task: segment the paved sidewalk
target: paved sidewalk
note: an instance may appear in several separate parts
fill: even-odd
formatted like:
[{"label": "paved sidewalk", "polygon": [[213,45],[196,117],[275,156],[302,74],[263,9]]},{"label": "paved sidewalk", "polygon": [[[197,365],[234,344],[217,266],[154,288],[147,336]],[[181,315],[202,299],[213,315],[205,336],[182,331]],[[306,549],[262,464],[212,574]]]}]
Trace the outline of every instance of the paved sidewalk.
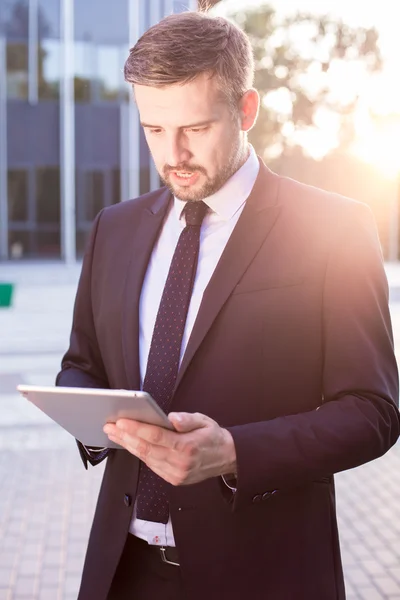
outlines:
[{"label": "paved sidewalk", "polygon": [[[88,535],[102,473],[103,466],[84,471],[73,439],[15,392],[17,383],[52,384],[68,342],[74,296],[80,266],[0,264],[0,281],[16,281],[15,300],[11,309],[0,309],[0,600],[76,600]],[[336,477],[339,526],[348,595],[349,600],[373,600],[400,599],[400,520],[398,506],[400,495],[400,443],[385,456],[353,471],[340,474]],[[392,316],[397,346],[400,350],[400,266],[388,264],[387,271],[391,286]]]}]

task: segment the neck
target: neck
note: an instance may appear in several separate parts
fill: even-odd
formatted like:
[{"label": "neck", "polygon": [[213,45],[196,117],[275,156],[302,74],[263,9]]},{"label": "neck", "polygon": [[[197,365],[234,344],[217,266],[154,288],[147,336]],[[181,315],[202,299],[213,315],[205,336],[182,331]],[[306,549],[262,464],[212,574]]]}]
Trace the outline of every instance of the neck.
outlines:
[{"label": "neck", "polygon": [[246,139],[241,152],[241,157],[239,160],[237,170],[239,170],[244,164],[248,159],[250,154],[250,146]]}]

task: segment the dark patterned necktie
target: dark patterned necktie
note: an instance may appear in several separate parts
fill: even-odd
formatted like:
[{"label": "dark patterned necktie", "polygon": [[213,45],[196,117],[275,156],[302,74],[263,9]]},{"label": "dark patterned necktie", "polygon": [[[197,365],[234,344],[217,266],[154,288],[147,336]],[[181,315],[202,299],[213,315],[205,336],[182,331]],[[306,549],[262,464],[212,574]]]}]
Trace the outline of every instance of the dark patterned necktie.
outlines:
[{"label": "dark patterned necktie", "polygon": [[[179,367],[182,340],[198,262],[201,224],[208,208],[203,201],[187,202],[184,210],[186,225],[179,238],[171,263],[157,315],[151,343],[143,387],[157,402],[167,414],[173,392]],[[167,496],[167,483],[152,471],[143,463],[141,464],[138,487],[137,518],[162,523],[168,523],[169,510]]]}]

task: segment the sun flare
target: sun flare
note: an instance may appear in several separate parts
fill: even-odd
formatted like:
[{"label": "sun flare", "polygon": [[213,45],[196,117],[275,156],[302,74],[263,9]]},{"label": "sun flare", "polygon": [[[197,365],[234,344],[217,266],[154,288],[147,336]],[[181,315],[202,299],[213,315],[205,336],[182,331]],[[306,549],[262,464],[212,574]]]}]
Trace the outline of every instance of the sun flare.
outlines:
[{"label": "sun flare", "polygon": [[365,122],[358,132],[357,139],[353,147],[353,151],[364,161],[378,167],[381,172],[387,177],[391,179],[397,177],[400,173],[400,114],[385,116],[381,116]]}]

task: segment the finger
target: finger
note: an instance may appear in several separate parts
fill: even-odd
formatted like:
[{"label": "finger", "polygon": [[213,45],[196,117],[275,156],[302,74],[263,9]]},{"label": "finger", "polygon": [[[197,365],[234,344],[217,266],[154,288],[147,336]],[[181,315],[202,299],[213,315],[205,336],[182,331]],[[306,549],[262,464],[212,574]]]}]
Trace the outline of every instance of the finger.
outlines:
[{"label": "finger", "polygon": [[178,454],[172,450],[159,446],[153,446],[139,439],[136,443],[132,443],[130,437],[128,441],[116,436],[109,436],[109,439],[119,445],[142,461],[154,472],[166,481],[174,485],[181,485],[186,479],[190,469],[188,464],[181,460]]},{"label": "finger", "polygon": [[110,440],[120,445],[126,449],[130,451],[130,449],[136,446],[140,440],[137,436],[133,436],[123,431],[114,424],[112,423],[107,423],[103,428],[104,433],[107,435]]},{"label": "finger", "polygon": [[[148,457],[147,466],[155,473],[169,483],[175,486],[180,485],[184,485],[192,482],[191,480],[193,476],[190,462],[179,460],[175,452],[173,456],[171,452],[158,446],[157,452]],[[162,450],[164,454],[158,454]]]},{"label": "finger", "polygon": [[123,439],[122,441],[120,437],[119,437],[111,435],[108,435],[108,439],[113,442],[117,444],[122,447],[126,447],[124,445]]},{"label": "finger", "polygon": [[[132,436],[115,426],[108,424],[103,428],[111,432],[107,435],[110,440],[123,448],[144,462],[148,467],[165,480],[174,485],[180,485],[185,480],[190,468],[188,458],[181,453],[169,448],[152,444],[137,436]],[[177,438],[180,434],[175,434]]]},{"label": "finger", "polygon": [[168,448],[173,448],[176,443],[176,433],[162,427],[127,419],[120,419],[116,421],[116,426],[121,436],[126,439],[128,435],[133,438],[139,438],[153,445],[162,446]]},{"label": "finger", "polygon": [[203,428],[215,423],[214,421],[205,415],[198,413],[173,412],[169,413],[168,417],[174,426],[177,432],[181,433],[185,433],[193,431],[197,429]]},{"label": "finger", "polygon": [[152,448],[156,448],[157,447],[152,447],[149,443],[145,442],[139,438],[128,435],[121,432],[121,434],[112,435],[108,433],[108,438],[119,445],[138,458],[147,463],[149,459]]},{"label": "finger", "polygon": [[201,480],[197,473],[193,471],[190,458],[182,456],[182,453],[160,446],[155,446],[150,444],[139,438],[131,438],[129,435],[125,440],[119,436],[108,435],[109,439],[129,452],[141,460],[155,473],[163,479],[174,486],[191,484]]},{"label": "finger", "polygon": [[103,428],[104,433],[107,435],[119,436],[118,435],[118,429],[114,423],[107,423]]}]

